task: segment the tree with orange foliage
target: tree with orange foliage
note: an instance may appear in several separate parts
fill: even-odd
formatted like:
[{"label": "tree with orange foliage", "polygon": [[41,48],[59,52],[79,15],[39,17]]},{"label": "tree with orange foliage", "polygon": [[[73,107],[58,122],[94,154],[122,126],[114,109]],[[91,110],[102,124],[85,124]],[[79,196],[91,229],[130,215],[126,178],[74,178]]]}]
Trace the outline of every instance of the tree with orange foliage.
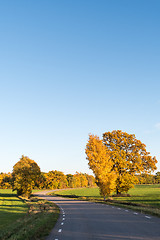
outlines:
[{"label": "tree with orange foliage", "polygon": [[157,161],[155,157],[151,157],[149,152],[146,151],[146,145],[144,144],[139,140],[137,140],[134,134],[129,134],[120,130],[116,130],[118,131],[107,132],[103,134],[103,143],[107,150],[110,156],[110,160],[111,160],[113,164],[112,168],[116,173],[117,177],[116,184],[116,188],[117,194],[121,193],[122,192],[126,192],[135,185],[132,185],[136,183],[137,183],[138,179],[137,180],[137,175],[141,173],[149,173],[152,171],[156,170],[156,165]]},{"label": "tree with orange foliage", "polygon": [[10,173],[0,173],[0,188],[5,189],[10,189],[12,186],[12,174]]},{"label": "tree with orange foliage", "polygon": [[40,175],[40,169],[36,162],[35,161],[30,159],[26,156],[24,156],[22,155],[21,159],[13,166],[13,170],[12,174],[13,178],[13,190],[17,190],[17,194],[20,195],[27,197],[30,197],[32,190],[35,184],[36,180]]},{"label": "tree with orange foliage", "polygon": [[65,174],[63,172],[55,170],[51,170],[53,171],[49,171],[49,172],[44,174],[45,178],[45,180],[46,188],[51,189],[59,189],[66,188],[68,185],[67,178]]},{"label": "tree with orange foliage", "polygon": [[87,143],[85,152],[86,152],[88,162],[90,169],[92,169],[93,172],[95,176],[97,183],[98,187],[99,185],[101,195],[105,196],[104,197],[104,199],[112,193],[117,185],[115,185],[116,177],[115,171],[111,170],[113,169],[113,163],[108,153],[107,148],[99,138],[99,137],[93,135],[89,135],[89,138],[88,143]]}]

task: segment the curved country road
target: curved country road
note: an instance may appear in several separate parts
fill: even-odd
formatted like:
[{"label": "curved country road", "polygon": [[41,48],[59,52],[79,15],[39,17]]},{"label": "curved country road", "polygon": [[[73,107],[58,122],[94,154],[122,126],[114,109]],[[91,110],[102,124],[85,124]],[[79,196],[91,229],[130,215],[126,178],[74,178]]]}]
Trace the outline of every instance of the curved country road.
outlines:
[{"label": "curved country road", "polygon": [[50,234],[46,239],[49,240],[114,240],[160,240],[160,218],[155,217],[143,214],[129,210],[112,206],[82,201],[63,198],[59,197],[49,196],[45,195],[45,191],[40,193],[36,193],[36,195],[45,199],[49,201],[53,201],[55,203],[60,207],[61,211],[60,216],[54,228]]}]

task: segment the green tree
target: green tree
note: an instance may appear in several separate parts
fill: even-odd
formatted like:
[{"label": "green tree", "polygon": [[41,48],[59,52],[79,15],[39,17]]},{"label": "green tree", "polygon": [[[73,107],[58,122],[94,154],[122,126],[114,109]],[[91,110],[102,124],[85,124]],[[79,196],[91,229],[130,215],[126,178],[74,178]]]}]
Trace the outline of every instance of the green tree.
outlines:
[{"label": "green tree", "polygon": [[35,184],[36,179],[39,178],[40,174],[40,169],[36,162],[30,159],[26,156],[23,156],[22,154],[22,156],[18,162],[14,165],[12,174],[13,178],[13,190],[17,190],[17,194],[20,195],[27,197],[30,197],[32,190]]},{"label": "green tree", "polygon": [[116,130],[118,131],[107,132],[103,134],[103,144],[105,145],[110,156],[110,158],[113,163],[113,169],[116,173],[117,175],[116,186],[117,195],[118,194],[122,192],[126,192],[138,181],[137,176],[140,173],[150,173],[150,172],[155,170],[157,161],[155,157],[151,157],[149,152],[146,151],[146,146],[139,140],[137,140],[134,134],[129,134],[120,130]]}]

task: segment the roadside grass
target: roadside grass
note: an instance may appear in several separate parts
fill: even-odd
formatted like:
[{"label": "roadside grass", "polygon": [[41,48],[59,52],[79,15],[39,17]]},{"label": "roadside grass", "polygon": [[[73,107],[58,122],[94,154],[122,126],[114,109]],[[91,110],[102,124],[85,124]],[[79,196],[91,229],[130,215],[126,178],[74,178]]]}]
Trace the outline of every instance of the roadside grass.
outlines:
[{"label": "roadside grass", "polygon": [[54,226],[59,216],[59,208],[54,204],[41,199],[35,197],[31,197],[28,201],[28,199],[21,199],[17,197],[15,193],[12,193],[12,190],[0,190],[0,220],[1,218],[0,225],[0,240],[28,240],[43,239],[49,234],[51,230]]},{"label": "roadside grass", "polygon": [[10,189],[1,189],[0,192],[0,219],[1,217],[0,226],[0,231],[7,225],[8,225],[13,222],[22,217],[26,214],[28,210],[28,206],[16,196],[16,192],[12,192],[12,190]]},{"label": "roadside grass", "polygon": [[156,184],[154,185],[136,185],[135,188],[129,190],[128,194],[130,194],[128,196],[125,194],[121,196],[117,197],[118,196],[114,195],[105,201],[104,202],[103,197],[101,197],[99,192],[99,188],[85,188],[68,190],[58,191],[54,192],[55,195],[74,198],[81,200],[84,200],[98,202],[102,202],[100,203],[115,205],[127,208],[133,209],[133,210],[158,216],[160,217],[160,184]]}]

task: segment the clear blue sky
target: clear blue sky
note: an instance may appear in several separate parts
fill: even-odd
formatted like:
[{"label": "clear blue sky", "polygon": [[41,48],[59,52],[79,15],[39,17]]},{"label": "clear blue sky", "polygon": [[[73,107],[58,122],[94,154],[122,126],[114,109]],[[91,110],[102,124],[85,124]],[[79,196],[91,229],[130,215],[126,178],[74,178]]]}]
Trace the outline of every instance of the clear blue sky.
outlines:
[{"label": "clear blue sky", "polygon": [[65,173],[84,172],[91,173],[88,167],[84,150],[87,142],[89,133],[97,134],[101,137],[104,132],[120,129],[129,133],[135,134],[138,139],[145,143],[152,156],[156,156],[158,161],[157,167],[160,172],[160,13],[160,1],[134,0],[111,0],[76,0],[17,1],[7,0],[0,2],[0,139],[0,172],[7,172],[12,171],[13,165],[18,161],[22,154],[26,155],[37,162],[42,171],[59,170]]}]

